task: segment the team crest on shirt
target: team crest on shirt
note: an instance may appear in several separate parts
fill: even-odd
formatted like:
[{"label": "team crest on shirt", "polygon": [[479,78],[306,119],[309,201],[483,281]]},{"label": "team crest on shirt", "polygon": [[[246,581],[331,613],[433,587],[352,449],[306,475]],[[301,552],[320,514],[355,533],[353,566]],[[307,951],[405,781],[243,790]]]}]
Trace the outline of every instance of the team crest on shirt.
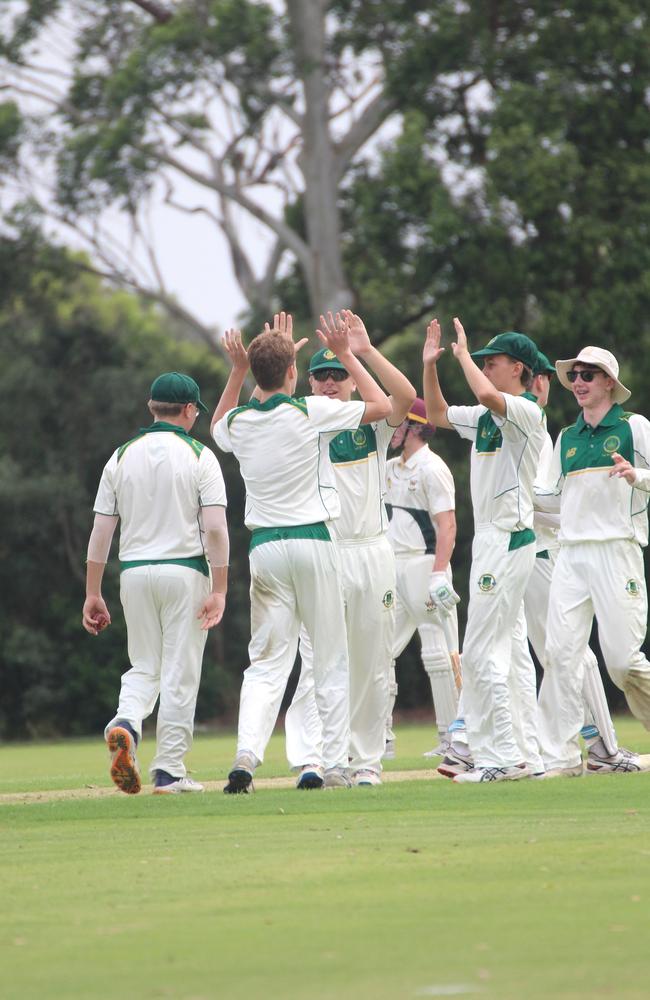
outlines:
[{"label": "team crest on shirt", "polygon": [[392,590],[387,590],[382,599],[382,603],[387,610],[393,607],[394,601],[394,595]]},{"label": "team crest on shirt", "polygon": [[603,451],[607,454],[612,454],[618,451],[621,443],[620,438],[615,435],[611,435],[604,441],[603,446]]},{"label": "team crest on shirt", "polygon": [[573,448],[568,449],[565,456],[567,460],[575,456],[576,452],[576,447],[571,447]]},{"label": "team crest on shirt", "polygon": [[640,596],[641,590],[639,582],[632,578],[627,581],[625,588],[626,592],[632,597],[635,598]]},{"label": "team crest on shirt", "polygon": [[416,479],[410,479],[408,485],[408,490],[411,492],[415,492],[418,484]]},{"label": "team crest on shirt", "polygon": [[361,427],[353,432],[352,437],[353,442],[355,446],[361,448],[366,445],[367,439],[366,433]]},{"label": "team crest on shirt", "polygon": [[496,585],[496,577],[489,573],[481,575],[478,581],[478,586],[481,591],[486,593],[492,591]]}]

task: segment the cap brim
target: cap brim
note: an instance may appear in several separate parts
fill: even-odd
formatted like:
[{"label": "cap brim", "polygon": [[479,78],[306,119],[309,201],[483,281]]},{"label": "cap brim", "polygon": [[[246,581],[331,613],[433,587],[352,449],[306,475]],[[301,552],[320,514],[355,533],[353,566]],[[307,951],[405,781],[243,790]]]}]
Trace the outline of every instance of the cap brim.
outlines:
[{"label": "cap brim", "polygon": [[575,363],[588,364],[600,369],[615,380],[615,387],[612,394],[612,399],[614,403],[620,404],[628,400],[632,392],[628,389],[613,375],[602,365],[595,364],[591,361],[587,362],[582,359],[576,358],[556,361],[555,367],[560,383],[567,389],[572,390],[572,384],[569,380],[567,374]]},{"label": "cap brim", "polygon": [[309,375],[316,371],[323,370],[339,370],[343,371],[347,373],[347,369],[338,361],[336,363],[332,362],[325,362],[309,368]]},{"label": "cap brim", "polygon": [[207,413],[208,412],[208,407],[199,399],[196,403],[197,407],[203,411]]}]

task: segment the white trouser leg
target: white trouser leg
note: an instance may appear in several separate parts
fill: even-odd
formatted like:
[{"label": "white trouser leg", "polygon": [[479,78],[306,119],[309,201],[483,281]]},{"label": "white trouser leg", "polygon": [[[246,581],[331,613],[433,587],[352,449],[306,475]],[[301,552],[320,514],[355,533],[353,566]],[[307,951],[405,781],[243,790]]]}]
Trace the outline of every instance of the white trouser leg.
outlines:
[{"label": "white trouser leg", "polygon": [[647,596],[641,547],[636,542],[621,540],[593,544],[596,551],[593,558],[589,579],[599,631],[599,640],[607,669],[614,683],[625,692],[631,712],[650,730],[650,664],[640,649],[645,637],[647,625]]},{"label": "white trouser leg", "polygon": [[385,721],[388,699],[389,671],[392,658],[394,628],[395,562],[393,553],[387,538],[383,537],[365,545],[340,545],[340,552],[346,602],[346,618],[350,667],[350,765],[353,770],[366,769],[381,772],[381,760],[385,745]]},{"label": "white trouser leg", "polygon": [[[458,693],[455,682],[445,631],[439,624],[432,623],[418,627],[422,648],[421,654],[424,667],[428,675],[431,687],[436,723],[439,735],[443,739],[447,739],[449,727],[456,717],[458,709]],[[455,649],[458,650],[458,627],[456,609],[451,614],[452,628],[455,638]]]},{"label": "white trouser leg", "polygon": [[529,651],[523,602],[512,635],[510,689],[514,733],[521,755],[533,773],[543,772],[544,767],[538,742],[538,719],[536,677],[535,668]]},{"label": "white trouser leg", "polygon": [[583,546],[570,545],[561,547],[554,569],[550,588],[544,661],[544,674],[539,697],[539,739],[546,768],[575,767],[581,763],[579,734],[584,718],[584,708],[582,694],[585,655],[593,618],[593,610],[588,581],[589,562],[584,557]]},{"label": "white trouser leg", "polygon": [[388,689],[388,703],[385,727],[385,742],[394,741],[395,737],[393,726],[393,712],[396,699],[398,692],[398,687],[396,675],[395,660],[392,660],[389,668]]},{"label": "white trouser leg", "polygon": [[521,762],[521,754],[514,739],[509,690],[511,639],[535,556],[534,547],[529,545],[509,551],[510,534],[491,526],[478,530],[474,538],[467,626],[463,646],[463,687],[465,711],[469,743],[476,766],[511,767]]},{"label": "white trouser leg", "polygon": [[162,769],[176,777],[183,777],[186,773],[184,758],[192,743],[194,714],[200,678],[203,653],[207,636],[196,616],[209,590],[209,579],[193,569],[168,564],[130,568],[121,574],[121,596],[127,627],[129,655],[134,667],[123,676],[117,717],[129,721],[140,737],[142,721],[152,712],[158,693],[160,698],[157,727],[157,750],[151,764],[151,771]]},{"label": "white trouser leg", "polygon": [[394,611],[393,654],[392,663],[389,669],[389,679],[388,698],[386,714],[385,741],[394,740],[395,736],[393,729],[393,710],[398,691],[398,687],[395,666],[395,661],[407,646],[415,631],[416,625],[401,595],[400,588],[404,573],[408,571],[408,560],[398,559],[395,561],[396,577],[396,589]]},{"label": "white trouser leg", "polygon": [[286,754],[291,768],[299,768],[306,764],[314,764],[322,766],[322,725],[315,698],[313,675],[313,651],[311,641],[304,627],[300,628],[299,651],[301,662],[300,677],[291,703],[285,715]]},{"label": "white trouser leg", "polygon": [[[550,586],[557,550],[550,550],[548,559],[536,558],[534,567],[524,599],[528,637],[540,664],[544,666],[544,652],[546,640],[546,624]],[[592,650],[588,647],[585,653],[583,668],[583,678],[584,724],[596,726],[597,732],[592,732],[593,737],[600,735],[609,752],[615,754],[618,748],[615,731],[607,703],[605,692],[596,657]]]}]

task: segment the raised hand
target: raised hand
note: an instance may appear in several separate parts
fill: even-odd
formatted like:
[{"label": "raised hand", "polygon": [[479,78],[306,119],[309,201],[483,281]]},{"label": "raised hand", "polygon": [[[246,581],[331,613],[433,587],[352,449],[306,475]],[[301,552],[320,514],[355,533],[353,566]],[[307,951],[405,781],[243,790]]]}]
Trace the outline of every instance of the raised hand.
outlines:
[{"label": "raised hand", "polygon": [[454,317],[453,322],[457,338],[456,342],[451,345],[454,356],[457,358],[468,351],[468,347],[467,338],[462,324],[458,318]]},{"label": "raised hand", "polygon": [[342,355],[351,351],[349,332],[349,323],[337,312],[335,316],[329,311],[326,316],[322,315],[320,317],[321,328],[317,329],[316,333],[323,346],[329,347],[340,360]]},{"label": "raised hand", "polygon": [[355,355],[361,355],[371,349],[372,345],[364,323],[361,317],[349,310],[342,310],[341,316],[347,324],[350,347]]},{"label": "raised hand", "polygon": [[[293,342],[293,322],[291,313],[282,312],[274,314],[272,327],[266,322],[264,328],[264,332],[276,332],[280,334]],[[306,336],[294,344],[294,356],[309,341]]]},{"label": "raised hand", "polygon": [[247,352],[242,342],[240,330],[230,329],[224,332],[222,341],[223,347],[231,361],[234,370],[247,371],[249,366]]},{"label": "raised hand", "polygon": [[437,363],[444,350],[440,345],[441,337],[441,330],[440,325],[437,319],[433,319],[427,326],[426,337],[423,349],[423,361],[425,365]]}]

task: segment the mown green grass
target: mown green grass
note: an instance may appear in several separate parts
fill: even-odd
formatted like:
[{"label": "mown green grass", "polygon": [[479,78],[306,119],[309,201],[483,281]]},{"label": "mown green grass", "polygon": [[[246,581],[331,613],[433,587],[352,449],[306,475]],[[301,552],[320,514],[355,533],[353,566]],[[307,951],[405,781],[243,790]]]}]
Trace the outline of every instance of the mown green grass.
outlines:
[{"label": "mown green grass", "polygon": [[[528,782],[469,788],[441,781],[387,782],[382,788],[303,793],[292,790],[261,790],[251,796],[227,797],[220,793],[181,797],[123,796],[4,805],[0,809],[0,857],[3,905],[0,911],[0,995],[4,998],[110,997],[256,1000],[260,998],[370,1000],[450,995],[505,1000],[608,997],[635,1000],[647,997],[650,962],[646,940],[650,911],[650,774],[540,783]],[[71,773],[92,784],[81,763],[102,747],[72,742],[63,746],[11,747],[0,750],[3,763],[11,756],[16,773],[38,780],[36,760],[40,752],[45,777],[40,787],[69,787]],[[198,777],[213,778],[229,764],[233,737],[197,740],[193,764]],[[400,747],[412,755],[394,762],[400,769],[426,746],[430,735],[417,728],[399,731]],[[648,747],[638,724],[619,724],[619,735],[642,750]],[[285,773],[280,749],[276,744],[265,770]]]}]

